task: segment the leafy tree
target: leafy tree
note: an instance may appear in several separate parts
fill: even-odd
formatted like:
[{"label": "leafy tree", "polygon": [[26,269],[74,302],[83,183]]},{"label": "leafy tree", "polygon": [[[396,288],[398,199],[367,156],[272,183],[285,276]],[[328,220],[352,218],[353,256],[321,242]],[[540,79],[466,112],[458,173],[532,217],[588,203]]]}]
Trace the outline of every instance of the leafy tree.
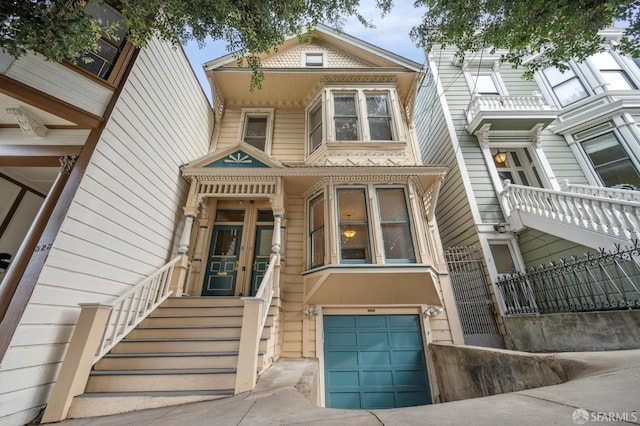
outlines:
[{"label": "leafy tree", "polygon": [[[155,35],[176,44],[193,39],[203,43],[206,37],[226,40],[228,51],[237,52],[237,58],[248,55],[247,62],[254,71],[254,86],[260,83],[259,60],[257,54],[269,51],[283,42],[288,34],[301,35],[306,28],[322,22],[339,27],[346,16],[357,16],[363,24],[368,25],[362,16],[357,13],[358,0],[113,0],[123,16],[123,21],[128,30],[128,40],[141,48]],[[52,60],[59,61],[66,59],[74,61],[84,58],[87,52],[98,50],[97,40],[102,32],[110,30],[84,11],[87,0],[1,0],[0,5],[0,48],[17,58],[29,51],[35,51]],[[391,0],[377,0],[381,9],[389,8]],[[109,0],[92,0],[92,3],[103,4]]]},{"label": "leafy tree", "polygon": [[525,59],[542,52],[534,61],[527,61],[525,75],[531,77],[536,70],[552,66],[566,68],[565,62],[572,58],[580,61],[601,50],[604,39],[597,32],[615,23],[627,25],[622,41],[616,47],[619,51],[640,57],[640,27],[638,21],[640,13],[640,1],[618,0],[415,0],[415,6],[427,7],[423,22],[412,30],[413,39],[429,48],[435,45],[455,45],[463,57],[465,52],[478,51],[483,48],[504,49],[502,60],[518,66]]}]

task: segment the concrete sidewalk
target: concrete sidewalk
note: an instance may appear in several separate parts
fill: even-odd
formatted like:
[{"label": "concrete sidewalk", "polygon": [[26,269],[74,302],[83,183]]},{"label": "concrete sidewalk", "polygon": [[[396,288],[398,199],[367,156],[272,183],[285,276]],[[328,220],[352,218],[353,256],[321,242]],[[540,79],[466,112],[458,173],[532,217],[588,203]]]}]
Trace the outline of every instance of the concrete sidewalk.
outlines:
[{"label": "concrete sidewalk", "polygon": [[64,421],[58,424],[67,426],[146,425],[175,425],[188,426],[211,425],[447,425],[567,425],[604,423],[640,425],[640,350],[623,351],[556,354],[557,359],[570,361],[574,367],[569,372],[570,380],[562,384],[499,395],[431,405],[397,409],[375,410],[348,410],[326,409],[313,406],[303,394],[305,387],[304,374],[311,362],[304,359],[282,359],[261,377],[255,390],[235,397],[178,406],[160,408],[104,417]]}]

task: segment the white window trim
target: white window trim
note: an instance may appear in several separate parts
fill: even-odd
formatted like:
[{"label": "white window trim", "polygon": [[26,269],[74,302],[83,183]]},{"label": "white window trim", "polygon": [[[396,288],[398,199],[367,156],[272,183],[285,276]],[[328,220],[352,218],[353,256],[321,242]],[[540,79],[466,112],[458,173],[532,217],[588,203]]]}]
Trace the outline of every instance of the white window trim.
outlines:
[{"label": "white window trim", "polygon": [[[327,57],[326,52],[318,51],[305,51],[301,56],[301,66],[304,68],[325,68],[326,66]],[[307,65],[307,59],[308,55],[316,55],[321,56],[322,60],[322,64],[320,65]]]},{"label": "white window trim", "polygon": [[624,150],[635,167],[640,173],[640,141],[636,139],[634,132],[629,132],[627,139],[621,133],[620,125],[617,121],[623,118],[619,116],[613,118],[615,126],[603,128],[601,131],[586,134],[582,137],[578,137],[574,134],[570,135],[565,135],[568,144],[573,153],[589,184],[594,186],[605,187],[599,175],[594,168],[590,159],[582,146],[582,142],[593,139],[608,133],[612,133]]},{"label": "white window trim", "polygon": [[274,115],[275,108],[243,108],[241,111],[241,115],[238,136],[238,141],[244,141],[245,130],[248,117],[257,116],[266,116],[267,118],[266,137],[264,151],[267,155],[271,154]]},{"label": "white window trim", "polygon": [[[618,70],[623,72],[630,81],[632,85],[636,85],[636,88],[640,87],[640,79],[636,70],[638,66],[632,66],[613,50],[607,49],[600,53],[608,53],[619,68],[615,69],[609,68],[604,69],[613,71]],[[596,79],[598,84],[596,91],[598,93],[603,90],[608,91],[607,85],[601,72],[601,69],[596,62],[593,57],[589,57],[585,62]],[[623,90],[638,90],[633,88]]]},{"label": "white window trim", "polygon": [[591,96],[593,95],[593,89],[585,75],[583,75],[580,69],[571,62],[567,64],[584,89],[587,95],[585,98],[576,101],[565,106],[562,105],[553,88],[542,70],[541,70],[535,74],[534,79],[538,85],[547,103],[547,104],[556,106],[560,110],[573,107],[577,104],[583,102]]},{"label": "white window trim", "polygon": [[469,89],[471,96],[478,95],[475,91],[475,82],[473,78],[474,76],[487,75],[491,76],[500,96],[508,96],[508,91],[499,71],[499,62],[495,62],[492,67],[479,67],[468,66],[463,68],[463,73]]}]

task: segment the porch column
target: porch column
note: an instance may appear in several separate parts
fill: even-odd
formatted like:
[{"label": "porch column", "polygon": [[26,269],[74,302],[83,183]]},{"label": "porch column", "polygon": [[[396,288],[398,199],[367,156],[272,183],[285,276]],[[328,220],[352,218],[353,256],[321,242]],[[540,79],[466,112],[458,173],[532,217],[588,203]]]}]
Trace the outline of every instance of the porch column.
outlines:
[{"label": "porch column", "polygon": [[184,209],[185,220],[181,237],[178,248],[178,254],[181,258],[175,266],[173,275],[170,287],[173,292],[173,297],[181,297],[184,292],[186,282],[188,278],[189,266],[188,252],[191,239],[191,234],[194,220],[198,212],[199,202],[202,200],[197,195],[199,185],[197,180],[192,178],[191,184],[186,205]]},{"label": "porch column", "polygon": [[194,252],[191,267],[191,273],[189,276],[189,282],[186,283],[186,292],[190,295],[194,295],[196,282],[202,269],[202,263],[204,255],[207,231],[208,231],[208,212],[207,199],[203,198],[200,204],[201,206],[199,217],[197,221],[198,225],[198,231],[196,236]]},{"label": "porch column", "polygon": [[76,161],[77,157],[73,156],[64,156],[59,158],[61,165],[55,180],[36,216],[29,230],[8,269],[0,287],[0,322],[4,318],[22,277],[33,254],[37,251],[49,251],[52,245],[37,247],[38,243],[74,166]]}]

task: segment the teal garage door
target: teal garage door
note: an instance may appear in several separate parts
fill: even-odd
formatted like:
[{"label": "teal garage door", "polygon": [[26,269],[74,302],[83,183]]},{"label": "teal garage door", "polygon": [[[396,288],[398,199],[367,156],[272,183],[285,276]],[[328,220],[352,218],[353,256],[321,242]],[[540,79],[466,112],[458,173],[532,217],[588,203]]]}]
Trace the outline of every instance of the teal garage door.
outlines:
[{"label": "teal garage door", "polygon": [[419,315],[327,315],[323,317],[324,325],[325,401],[326,407],[335,408],[369,409],[403,407],[427,404],[431,402]]}]

